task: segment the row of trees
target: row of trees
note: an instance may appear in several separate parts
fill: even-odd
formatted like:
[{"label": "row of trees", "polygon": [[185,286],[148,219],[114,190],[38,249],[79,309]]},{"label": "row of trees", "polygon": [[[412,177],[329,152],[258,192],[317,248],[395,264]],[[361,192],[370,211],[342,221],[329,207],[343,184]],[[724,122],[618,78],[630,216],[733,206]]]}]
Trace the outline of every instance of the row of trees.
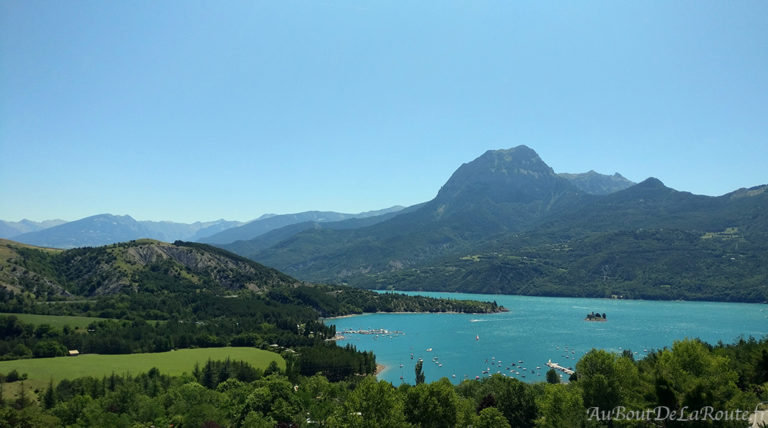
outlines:
[{"label": "row of trees", "polygon": [[[0,411],[0,418],[13,426],[54,426],[63,425],[127,427],[153,425],[190,427],[211,426],[253,427],[294,426],[389,427],[517,427],[678,426],[675,420],[638,421],[617,419],[617,409],[625,415],[663,407],[673,411],[685,408],[689,414],[711,405],[713,414],[721,410],[738,410],[748,415],[760,401],[768,400],[768,340],[749,339],[730,345],[711,346],[696,340],[677,341],[671,348],[652,353],[642,361],[633,361],[631,353],[615,354],[600,350],[591,350],[576,364],[577,374],[569,383],[545,383],[529,384],[498,375],[453,385],[445,378],[436,382],[396,386],[369,376],[350,376],[336,383],[319,374],[306,376],[290,367],[284,373],[274,366],[264,371],[231,361],[209,362],[189,375],[168,377],[155,370],[136,376],[111,376],[100,379],[86,378],[64,381],[45,389],[37,404],[8,400]],[[746,421],[709,418],[689,426],[747,426]]]}]

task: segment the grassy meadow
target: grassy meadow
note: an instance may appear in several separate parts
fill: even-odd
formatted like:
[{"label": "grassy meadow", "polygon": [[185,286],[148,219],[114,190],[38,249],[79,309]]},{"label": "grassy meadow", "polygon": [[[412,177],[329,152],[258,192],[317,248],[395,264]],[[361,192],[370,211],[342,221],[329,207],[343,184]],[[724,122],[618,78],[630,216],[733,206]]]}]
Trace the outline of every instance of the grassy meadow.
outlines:
[{"label": "grassy meadow", "polygon": [[12,313],[0,313],[0,316],[14,316],[24,323],[36,325],[47,324],[55,328],[60,329],[67,325],[72,328],[86,329],[88,325],[95,322],[108,320],[105,318],[78,316],[67,316],[47,315]]},{"label": "grassy meadow", "polygon": [[[211,348],[184,349],[159,353],[146,353],[111,355],[86,354],[75,357],[38,358],[4,361],[0,361],[0,373],[6,374],[15,369],[20,374],[26,373],[29,377],[24,383],[27,390],[31,392],[35,390],[43,391],[52,378],[54,384],[63,379],[90,376],[99,378],[113,373],[118,374],[130,373],[135,374],[147,371],[154,367],[164,374],[179,375],[185,372],[191,373],[196,362],[202,366],[207,360],[223,360],[227,359],[245,361],[255,367],[263,369],[267,368],[271,361],[276,361],[281,368],[285,369],[285,362],[281,356],[273,352],[247,347],[222,347]],[[6,399],[17,396],[21,381],[3,385]]]}]

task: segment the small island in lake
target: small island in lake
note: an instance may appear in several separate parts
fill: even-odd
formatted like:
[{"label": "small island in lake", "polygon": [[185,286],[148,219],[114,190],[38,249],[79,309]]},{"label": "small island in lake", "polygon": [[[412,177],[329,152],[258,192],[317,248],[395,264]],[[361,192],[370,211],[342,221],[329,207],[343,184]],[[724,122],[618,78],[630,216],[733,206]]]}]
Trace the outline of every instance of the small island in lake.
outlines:
[{"label": "small island in lake", "polygon": [[587,321],[606,321],[606,314],[604,313],[600,314],[600,313],[593,312],[589,314],[588,313],[585,319]]}]

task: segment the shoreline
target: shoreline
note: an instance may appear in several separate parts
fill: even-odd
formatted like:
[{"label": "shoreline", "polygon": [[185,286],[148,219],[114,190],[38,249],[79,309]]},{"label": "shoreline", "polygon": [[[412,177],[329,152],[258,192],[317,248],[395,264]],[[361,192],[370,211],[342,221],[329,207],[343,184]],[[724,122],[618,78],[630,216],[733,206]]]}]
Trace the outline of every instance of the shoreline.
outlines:
[{"label": "shoreline", "polygon": [[359,316],[377,314],[456,314],[479,315],[487,315],[499,313],[510,312],[510,310],[502,306],[502,309],[497,312],[475,312],[439,311],[434,312],[428,311],[393,311],[389,312],[385,311],[367,312],[328,317],[321,317],[320,320],[329,320],[349,318]]},{"label": "shoreline", "polygon": [[376,370],[374,374],[374,376],[378,376],[389,368],[388,366],[378,363],[376,365]]},{"label": "shoreline", "polygon": [[[503,296],[545,298],[565,298],[610,300],[627,301],[669,302],[691,302],[728,303],[768,305],[768,300],[764,301],[721,300],[705,299],[667,298],[633,298],[621,296],[619,297],[594,296],[558,295],[533,294],[501,293],[486,293],[463,291],[415,290],[391,290],[369,289],[363,289],[378,292],[383,292],[404,294],[409,293],[428,293],[451,294],[462,295],[471,294],[483,296]],[[422,294],[413,294],[419,296],[438,298],[449,298],[447,297],[440,297],[426,296]],[[476,300],[469,298],[457,299],[458,300]],[[487,300],[478,300],[475,301],[487,302]]]}]

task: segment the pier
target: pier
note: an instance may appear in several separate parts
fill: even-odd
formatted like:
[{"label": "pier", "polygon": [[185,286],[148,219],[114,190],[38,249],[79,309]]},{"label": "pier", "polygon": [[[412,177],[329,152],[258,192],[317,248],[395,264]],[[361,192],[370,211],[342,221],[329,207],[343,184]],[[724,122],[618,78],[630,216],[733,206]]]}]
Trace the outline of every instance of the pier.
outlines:
[{"label": "pier", "polygon": [[401,331],[395,330],[396,331],[391,331],[384,329],[358,329],[360,330],[352,329],[346,329],[339,332],[342,334],[352,334],[375,335],[388,335],[393,336],[400,335],[404,335],[405,333]]},{"label": "pier", "polygon": [[550,360],[546,363],[547,366],[556,370],[562,371],[564,373],[568,375],[572,375],[576,372],[573,370],[562,366],[557,363],[553,363],[550,358]]}]

